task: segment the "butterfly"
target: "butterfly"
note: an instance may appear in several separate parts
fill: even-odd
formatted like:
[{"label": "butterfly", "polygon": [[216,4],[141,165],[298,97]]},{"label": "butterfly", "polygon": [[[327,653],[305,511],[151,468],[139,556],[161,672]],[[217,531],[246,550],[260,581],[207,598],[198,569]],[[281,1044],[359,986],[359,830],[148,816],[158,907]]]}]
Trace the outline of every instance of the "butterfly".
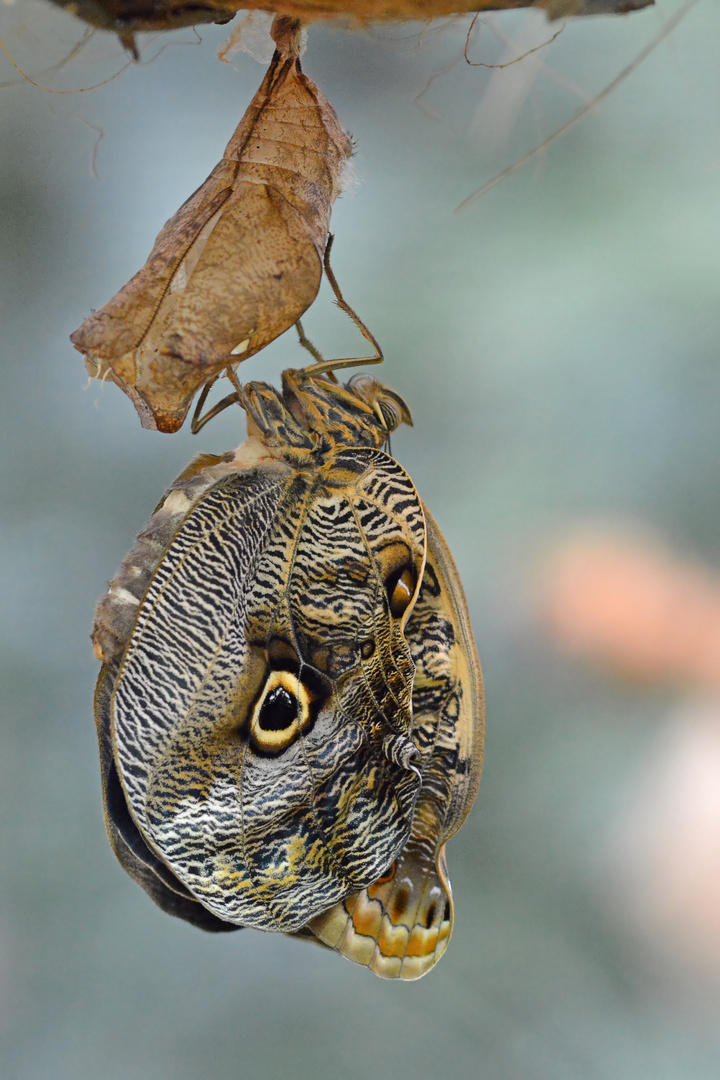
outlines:
[{"label": "butterfly", "polygon": [[225,456],[200,455],[171,485],[98,605],[93,635],[96,654],[103,662],[95,697],[106,821],[112,847],[122,865],[162,909],[207,930],[222,931],[247,926],[313,938],[384,977],[414,979],[431,969],[447,947],[454,915],[443,847],[469,813],[479,782],[483,743],[483,702],[481,673],[459,576],[445,542],[404,468],[386,451],[390,431],[411,417],[403,398],[365,373],[341,385],[320,365],[283,372],[281,392],[266,383],[235,384],[248,419],[248,439]]}]

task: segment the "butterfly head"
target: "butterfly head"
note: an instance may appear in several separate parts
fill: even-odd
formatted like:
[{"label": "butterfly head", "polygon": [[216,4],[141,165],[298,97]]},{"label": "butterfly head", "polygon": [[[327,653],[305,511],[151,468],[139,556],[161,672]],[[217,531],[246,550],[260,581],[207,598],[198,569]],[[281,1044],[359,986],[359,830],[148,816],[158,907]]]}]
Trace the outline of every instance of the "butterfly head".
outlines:
[{"label": "butterfly head", "polygon": [[403,398],[396,392],[381,383],[371,374],[364,372],[360,372],[351,378],[344,388],[367,405],[371,407],[375,416],[388,437],[402,422],[412,426],[413,422],[409,407]]}]

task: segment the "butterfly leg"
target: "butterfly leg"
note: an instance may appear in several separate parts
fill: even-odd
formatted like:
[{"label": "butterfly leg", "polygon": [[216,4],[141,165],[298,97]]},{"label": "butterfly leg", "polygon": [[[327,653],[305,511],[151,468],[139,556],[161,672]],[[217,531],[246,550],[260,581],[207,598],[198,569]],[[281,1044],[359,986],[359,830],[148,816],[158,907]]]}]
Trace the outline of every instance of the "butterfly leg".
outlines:
[{"label": "butterfly leg", "polygon": [[325,363],[323,356],[310,340],[306,336],[300,319],[294,324],[298,334],[300,345],[308,351],[313,357],[317,363],[324,365]]},{"label": "butterfly leg", "polygon": [[228,367],[225,373],[235,388],[232,393],[222,399],[202,416],[201,414],[209,393],[212,387],[220,376],[216,376],[203,387],[193,414],[191,425],[191,434],[196,434],[212,419],[221,413],[231,404],[241,404],[240,385],[232,368]]},{"label": "butterfly leg", "polygon": [[335,296],[337,305],[351,318],[367,341],[371,344],[375,351],[375,356],[371,358],[364,358],[355,362],[360,363],[380,363],[384,358],[379,344],[374,336],[356,313],[344,299],[330,262],[330,256],[335,235],[329,234],[324,256],[324,268],[326,276]]},{"label": "butterfly leg", "polygon": [[[314,376],[331,373],[335,370],[366,364],[377,364],[382,362],[384,358],[381,348],[374,336],[352,308],[345,301],[334,273],[330,264],[330,253],[334,237],[330,233],[324,256],[324,271],[333,291],[337,305],[351,318],[367,341],[371,344],[375,351],[373,357],[347,358],[325,361],[320,357],[317,363],[302,370],[304,376]],[[309,351],[316,356],[320,356],[314,348],[310,346]]]}]

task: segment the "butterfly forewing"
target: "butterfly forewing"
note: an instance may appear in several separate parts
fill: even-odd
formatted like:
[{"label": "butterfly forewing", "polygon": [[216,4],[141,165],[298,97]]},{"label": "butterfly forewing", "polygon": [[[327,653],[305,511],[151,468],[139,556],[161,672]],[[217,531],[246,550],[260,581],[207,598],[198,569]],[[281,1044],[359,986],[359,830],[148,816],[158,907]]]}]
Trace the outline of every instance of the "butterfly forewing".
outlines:
[{"label": "butterfly forewing", "polygon": [[144,841],[195,898],[220,919],[265,929],[298,930],[319,912],[375,880],[408,840],[420,779],[410,734],[413,658],[388,590],[400,568],[409,581],[421,581],[425,550],[424,513],[411,481],[395,461],[378,450],[360,449],[329,455],[320,466],[300,468],[275,460],[225,475],[193,505],[157,566],[140,606],[109,704],[115,760],[130,813]]},{"label": "butterfly forewing", "polygon": [[440,531],[426,509],[427,557],[421,590],[405,629],[415,667],[412,738],[418,748],[423,787],[416,804],[412,832],[407,844],[379,880],[314,919],[309,926],[322,941],[355,962],[369,966],[378,976],[414,980],[429,971],[444,953],[452,931],[453,905],[445,858],[445,844],[462,823],[476,795],[482,759],[484,732],[484,708],[481,673],[462,587],[455,564]]}]

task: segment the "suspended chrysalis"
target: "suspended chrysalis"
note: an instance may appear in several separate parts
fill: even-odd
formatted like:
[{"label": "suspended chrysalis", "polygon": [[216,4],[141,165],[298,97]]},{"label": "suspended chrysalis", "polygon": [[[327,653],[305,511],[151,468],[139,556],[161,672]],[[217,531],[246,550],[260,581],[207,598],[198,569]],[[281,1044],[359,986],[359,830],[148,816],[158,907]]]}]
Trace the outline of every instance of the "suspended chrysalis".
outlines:
[{"label": "suspended chrysalis", "polygon": [[70,339],[85,358],[90,375],[116,382],[134,402],[143,426],[171,433],[182,425],[196,391],[230,366],[252,356],[297,322],[318,294],[331,212],[353,146],[326,99],[300,69],[298,23],[276,18],[272,28],[277,49],[264,80],[213,173],[160,232],[146,265],[101,309],[90,315]]}]

